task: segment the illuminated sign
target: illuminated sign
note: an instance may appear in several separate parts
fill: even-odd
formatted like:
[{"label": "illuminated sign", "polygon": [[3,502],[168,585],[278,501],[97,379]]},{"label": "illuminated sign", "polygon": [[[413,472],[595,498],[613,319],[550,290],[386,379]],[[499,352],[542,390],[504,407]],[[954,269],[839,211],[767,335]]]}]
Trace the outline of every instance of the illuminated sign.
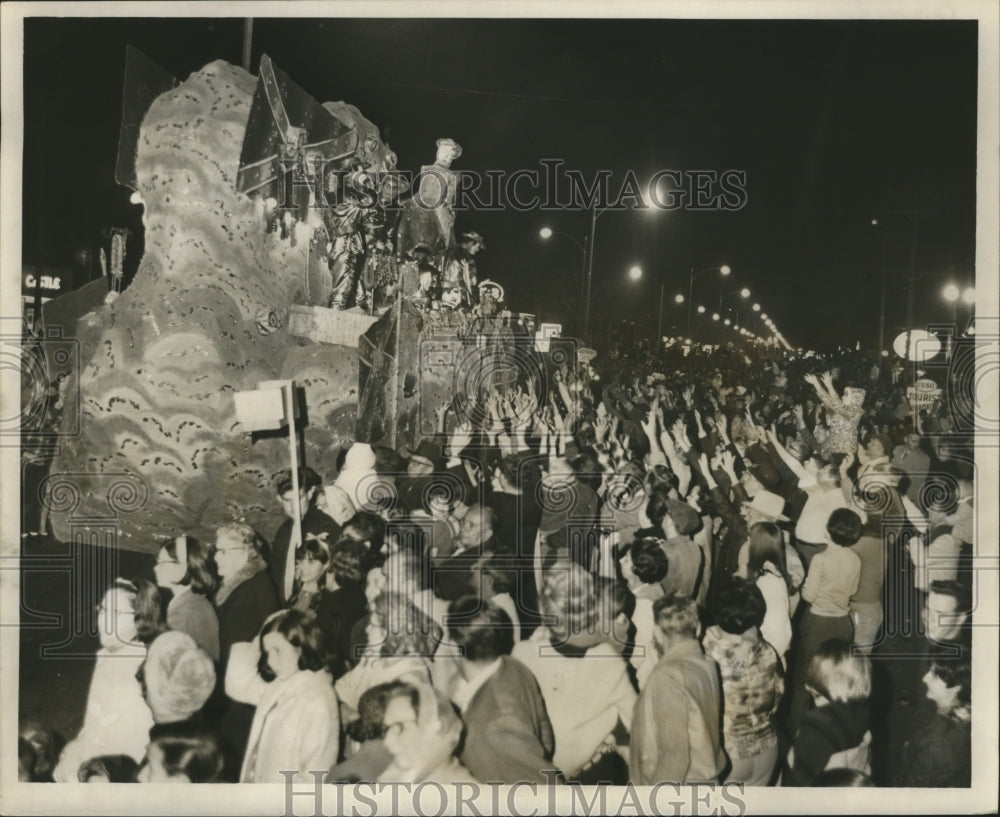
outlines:
[{"label": "illuminated sign", "polygon": [[40,285],[40,289],[57,290],[61,289],[61,277],[57,276],[41,275],[40,280],[33,274],[29,273],[24,275],[23,281],[25,289],[34,289]]}]

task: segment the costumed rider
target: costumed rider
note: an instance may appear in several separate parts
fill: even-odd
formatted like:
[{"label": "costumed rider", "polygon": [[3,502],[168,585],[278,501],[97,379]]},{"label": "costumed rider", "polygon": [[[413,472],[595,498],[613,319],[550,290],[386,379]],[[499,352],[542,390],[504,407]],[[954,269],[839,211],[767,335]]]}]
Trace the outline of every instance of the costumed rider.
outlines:
[{"label": "costumed rider", "polygon": [[408,257],[413,249],[419,245],[426,246],[431,257],[437,257],[454,244],[454,224],[455,218],[453,210],[460,174],[450,169],[452,162],[461,156],[462,147],[449,137],[437,140],[437,152],[434,164],[421,167],[418,186],[413,196],[404,207],[398,230],[397,256],[401,258]]},{"label": "costumed rider", "polygon": [[445,252],[441,269],[443,286],[457,283],[461,290],[463,306],[471,307],[478,301],[477,272],[474,256],[482,249],[486,248],[484,238],[476,231],[468,231],[461,234],[458,244]]}]

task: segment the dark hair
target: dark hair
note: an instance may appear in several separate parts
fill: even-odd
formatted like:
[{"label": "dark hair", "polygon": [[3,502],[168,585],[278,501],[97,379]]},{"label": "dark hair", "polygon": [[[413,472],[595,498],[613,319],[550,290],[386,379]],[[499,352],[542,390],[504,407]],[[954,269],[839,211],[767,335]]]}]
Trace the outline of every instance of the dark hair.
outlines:
[{"label": "dark hair", "polygon": [[838,767],[822,771],[812,783],[812,787],[874,787],[874,783],[868,775],[860,771],[845,767]]},{"label": "dark hair", "polygon": [[106,777],[110,783],[135,783],[140,765],[131,757],[127,755],[105,755],[91,758],[80,765],[77,772],[78,781],[85,784],[93,777]]},{"label": "dark hair", "polygon": [[147,580],[137,580],[135,584],[136,590],[134,605],[134,620],[138,639],[147,646],[159,635],[169,629],[166,620],[166,610],[167,604],[158,586]]},{"label": "dark hair", "polygon": [[[190,536],[186,536],[186,556],[185,573],[178,584],[189,585],[192,591],[204,595],[211,595],[217,583],[217,571],[211,548],[199,540]],[[161,546],[174,561],[178,559],[176,539],[171,539],[164,542]]]},{"label": "dark hair", "polygon": [[160,749],[163,759],[163,766],[168,775],[173,776],[183,774],[187,776],[191,783],[216,783],[223,768],[223,754],[218,741],[211,733],[200,731],[189,735],[174,735],[158,737],[150,743]]},{"label": "dark hair", "polygon": [[270,683],[277,677],[268,664],[263,645],[264,637],[271,632],[278,632],[294,647],[300,651],[298,669],[315,671],[329,668],[334,661],[330,649],[312,611],[303,611],[291,609],[269,620],[262,628],[259,639],[262,654],[258,666],[260,676]]},{"label": "dark hair", "polygon": [[429,551],[433,522],[430,520],[409,519],[405,518],[393,519],[386,527],[386,536],[392,536],[395,540],[398,550],[403,551],[422,557]]},{"label": "dark hair", "polygon": [[512,622],[506,612],[476,596],[466,596],[451,602],[445,621],[445,625],[452,641],[460,647],[465,658],[472,661],[489,661],[510,653],[513,648],[513,631]]},{"label": "dark hair", "polygon": [[757,522],[749,529],[749,537],[750,543],[748,561],[748,578],[755,583],[763,571],[764,565],[768,562],[773,563],[783,578],[790,594],[794,592],[794,584],[787,570],[784,543],[781,531],[773,522]]},{"label": "dark hair", "polygon": [[404,474],[406,471],[406,460],[398,452],[391,448],[383,445],[373,446],[375,457],[375,471],[380,475],[385,475],[392,476]]},{"label": "dark hair", "polygon": [[482,572],[492,580],[494,594],[510,593],[516,589],[518,574],[516,569],[507,558],[493,553],[483,564]]},{"label": "dark hair", "polygon": [[329,571],[338,585],[343,587],[362,584],[366,574],[365,566],[367,557],[367,549],[363,543],[349,539],[341,539],[334,546],[330,554],[330,560]]},{"label": "dark hair", "polygon": [[397,686],[403,682],[397,681],[374,685],[361,694],[357,707],[358,718],[348,724],[345,730],[349,737],[358,742],[362,743],[382,736],[384,715],[388,702],[397,690]]},{"label": "dark hair", "polygon": [[510,485],[516,488],[521,488],[521,470],[524,459],[518,454],[511,454],[502,458],[497,467],[506,482]]},{"label": "dark hair", "polygon": [[943,580],[932,580],[928,589],[928,593],[949,596],[955,600],[955,613],[972,613],[972,602],[970,588],[958,581],[953,579]]},{"label": "dark hair", "polygon": [[942,657],[932,659],[930,671],[940,679],[949,688],[958,686],[957,705],[962,706],[969,706],[971,702],[971,690],[972,680],[970,659],[966,653],[953,660]]},{"label": "dark hair", "polygon": [[670,488],[679,488],[679,481],[676,475],[666,466],[662,464],[656,464],[649,469],[644,478],[644,486],[647,492],[651,494],[656,491],[669,491]]},{"label": "dark hair", "polygon": [[318,561],[325,565],[329,564],[331,556],[330,551],[330,546],[321,539],[313,538],[307,538],[305,542],[298,547],[295,552],[295,557],[297,561],[303,559],[308,558],[314,561]]},{"label": "dark hair", "polygon": [[831,514],[826,525],[829,536],[832,542],[843,547],[848,547],[856,543],[861,535],[863,526],[860,516],[854,511],[847,508],[837,508]]},{"label": "dark hair", "polygon": [[630,620],[634,614],[636,600],[624,579],[613,577],[598,577],[594,579],[595,596],[597,604],[611,614],[610,618],[614,619],[618,615],[625,614]]},{"label": "dark hair", "polygon": [[650,492],[648,501],[646,506],[645,513],[653,526],[657,527],[661,526],[669,511],[668,496],[663,490],[658,488]]},{"label": "dark hair", "polygon": [[372,552],[378,552],[384,544],[386,532],[386,521],[380,516],[372,512],[363,510],[358,512],[345,523],[341,535],[341,539],[347,538],[356,541],[370,543]]},{"label": "dark hair", "polygon": [[629,552],[632,564],[632,569],[637,578],[645,584],[651,584],[662,581],[668,573],[668,560],[657,539],[650,538],[636,539],[630,547]]},{"label": "dark hair", "polygon": [[[297,472],[299,487],[300,491],[307,491],[322,485],[322,481],[319,475],[311,468],[305,466],[299,468]],[[292,474],[290,469],[285,469],[279,473],[276,479],[276,490],[279,497],[282,496],[293,488]]]},{"label": "dark hair", "polygon": [[716,597],[713,607],[714,618],[717,624],[724,632],[732,634],[741,634],[751,627],[761,627],[766,611],[766,602],[759,588],[753,583],[737,578],[725,584]]},{"label": "dark hair", "polygon": [[596,452],[591,448],[585,448],[569,462],[577,479],[595,491],[599,490],[603,478],[602,469]]}]

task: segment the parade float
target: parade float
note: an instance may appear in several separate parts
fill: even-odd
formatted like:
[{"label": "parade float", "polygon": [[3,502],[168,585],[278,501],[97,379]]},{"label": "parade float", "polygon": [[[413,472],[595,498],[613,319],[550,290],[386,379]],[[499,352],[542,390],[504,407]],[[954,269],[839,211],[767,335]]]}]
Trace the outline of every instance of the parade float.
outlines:
[{"label": "parade float", "polygon": [[508,389],[531,378],[541,389],[546,378],[533,316],[508,312],[500,285],[479,288],[472,256],[486,242],[476,233],[454,234],[452,162],[462,151],[451,139],[440,139],[434,165],[424,167],[412,189],[390,148],[358,109],[344,102],[319,103],[263,56],[258,77],[223,61],[212,62],[180,83],[138,52],[129,49],[117,179],[143,209],[144,252],[131,285],[59,332],[76,343],[80,362],[66,391],[79,397],[63,423],[76,422],[80,433],[64,435],[43,488],[54,534],[63,541],[99,536],[111,528],[122,547],[155,552],[158,541],[182,532],[210,539],[219,523],[239,517],[268,534],[281,520],[271,480],[289,462],[287,435],[257,431],[240,419],[235,398],[271,381],[291,381],[296,387],[300,460],[332,480],[337,451],[354,439],[405,450],[436,431],[432,413],[445,401],[456,411],[483,389]]}]

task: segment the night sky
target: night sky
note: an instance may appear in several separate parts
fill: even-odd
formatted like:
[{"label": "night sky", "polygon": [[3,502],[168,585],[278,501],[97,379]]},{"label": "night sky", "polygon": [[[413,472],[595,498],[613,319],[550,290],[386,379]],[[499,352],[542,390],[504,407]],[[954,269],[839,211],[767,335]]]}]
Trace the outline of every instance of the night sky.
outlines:
[{"label": "night sky", "polygon": [[[816,21],[260,19],[254,21],[252,70],[263,53],[320,102],[343,99],[359,107],[398,154],[400,168],[415,171],[433,160],[435,139],[450,136],[464,147],[455,170],[537,170],[541,159],[559,159],[588,177],[606,168],[614,192],[631,169],[641,181],[662,169],[746,172],[746,205],[737,211],[604,212],[597,225],[592,325],[632,319],[645,331],[654,329],[661,281],[666,284],[665,329],[685,329],[687,305],[673,304],[673,294],[687,293],[689,269],[729,264],[733,270],[724,292],[748,286],[792,344],[823,348],[839,343],[873,345],[877,338],[880,270],[887,269],[886,340],[905,328],[907,271],[916,270],[915,324],[948,321],[951,314],[939,295],[946,281],[972,285],[975,260],[977,25],[975,21]],[[126,45],[134,45],[181,80],[213,59],[241,60],[242,20],[36,19],[25,20],[24,262],[71,266],[76,249],[97,246],[103,228],[114,225],[141,231],[140,213],[114,179]],[[509,207],[500,212],[462,212],[457,227],[482,232],[489,247],[478,256],[480,274],[505,284],[512,307],[571,325],[582,254],[565,238],[539,239],[537,230],[545,224],[583,241],[590,227],[587,211],[521,212]],[[721,281],[710,272],[696,283],[694,303],[717,309]],[[640,283],[628,282],[625,270],[637,262],[645,272]]]}]

